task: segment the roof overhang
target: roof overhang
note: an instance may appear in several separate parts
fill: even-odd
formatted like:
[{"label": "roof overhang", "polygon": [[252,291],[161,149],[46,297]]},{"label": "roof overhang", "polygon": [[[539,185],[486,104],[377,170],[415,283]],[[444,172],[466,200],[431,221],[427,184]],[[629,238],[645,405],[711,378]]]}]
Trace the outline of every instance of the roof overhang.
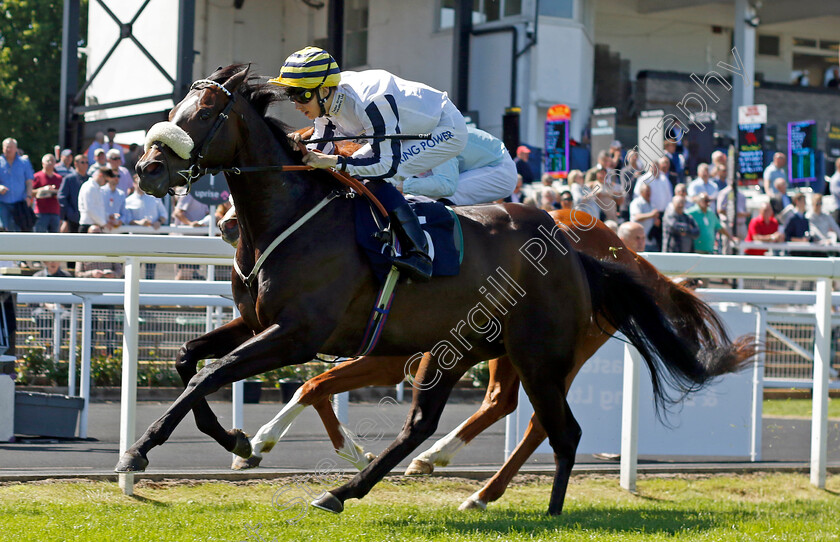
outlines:
[{"label": "roof overhang", "polygon": [[[772,24],[830,16],[840,16],[840,2],[827,2],[823,0],[775,0],[771,1],[765,0],[761,2],[751,1],[750,4],[755,5],[760,4],[757,14],[762,24]],[[716,4],[729,10],[734,6],[734,0],[638,0],[637,9],[639,13],[646,14]]]}]

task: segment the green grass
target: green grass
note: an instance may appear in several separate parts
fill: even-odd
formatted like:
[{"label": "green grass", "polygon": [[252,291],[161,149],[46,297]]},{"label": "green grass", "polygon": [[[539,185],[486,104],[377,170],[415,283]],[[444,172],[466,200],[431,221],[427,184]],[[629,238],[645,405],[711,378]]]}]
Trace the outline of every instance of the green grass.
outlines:
[{"label": "green grass", "polygon": [[[829,476],[826,492],[809,486],[807,475],[771,474],[767,475],[648,477],[640,479],[637,496],[623,491],[614,477],[578,476],[571,480],[563,516],[551,517],[544,515],[550,488],[547,477],[520,477],[499,502],[490,505],[487,511],[457,512],[457,505],[480,486],[479,482],[447,478],[416,480],[397,478],[381,483],[362,501],[347,501],[344,514],[333,515],[304,506],[310,500],[301,486],[293,487],[289,481],[185,484],[141,483],[134,498],[122,495],[115,484],[69,482],[35,483],[0,486],[0,540],[183,541],[253,541],[424,540],[445,541],[528,540],[600,541],[631,540],[800,541],[840,539],[840,476]],[[278,503],[291,503],[293,507],[284,511],[272,507],[272,494]],[[318,484],[308,483],[317,492]]]},{"label": "green grass", "polygon": [[[763,401],[763,416],[770,417],[811,418],[812,410],[812,399],[772,399]],[[828,405],[828,418],[840,418],[840,399],[830,398]]]}]

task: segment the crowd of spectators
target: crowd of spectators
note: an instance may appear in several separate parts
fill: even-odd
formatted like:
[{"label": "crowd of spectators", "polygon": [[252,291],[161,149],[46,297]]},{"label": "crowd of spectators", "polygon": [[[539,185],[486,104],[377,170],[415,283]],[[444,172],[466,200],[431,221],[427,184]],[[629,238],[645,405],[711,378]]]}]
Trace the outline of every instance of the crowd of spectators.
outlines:
[{"label": "crowd of spectators", "polygon": [[[86,152],[74,155],[71,150],[58,147],[41,158],[41,168],[36,173],[30,159],[13,138],[3,139],[0,160],[0,231],[59,233],[102,233],[116,231],[125,226],[148,227],[150,231],[158,230],[164,225],[208,226],[213,217],[208,207],[188,195],[174,199],[172,216],[162,201],[143,192],[136,176],[131,173],[142,152],[142,146],[132,145],[127,149],[115,142],[116,130],[110,129],[105,133],[99,132]],[[109,263],[69,262],[69,271],[80,277],[106,278],[123,276],[121,267]],[[198,278],[197,267],[181,266],[178,278]],[[154,278],[154,264],[148,264],[146,278]],[[49,271],[48,276],[56,276],[49,266],[55,262],[44,262],[44,271]]]},{"label": "crowd of spectators", "polygon": [[[522,203],[549,211],[557,209],[576,209],[593,215],[627,236],[638,250],[713,254],[727,252],[742,239],[748,241],[836,244],[840,235],[837,211],[833,216],[822,212],[822,196],[814,193],[808,202],[805,193],[788,191],[785,154],[777,152],[754,191],[764,192],[766,199],[755,217],[749,212],[745,190],[734,191],[728,181],[727,156],[716,150],[708,163],[699,163],[693,177],[689,175],[685,151],[676,141],[666,140],[663,151],[655,162],[646,163],[634,149],[625,154],[619,141],[597,155],[594,165],[586,171],[574,169],[563,180],[544,174],[536,183],[528,146],[516,148],[517,186],[505,201]],[[30,161],[11,137],[3,140],[0,161],[0,226],[7,231],[69,232],[94,233],[114,231],[126,225],[157,229],[166,224],[194,227],[206,227],[215,216],[208,207],[188,195],[173,201],[171,217],[161,200],[143,193],[132,171],[143,149],[133,144],[128,150],[115,142],[116,130],[110,129],[105,133],[97,133],[93,144],[81,155],[58,147],[41,158],[41,169],[35,172]],[[840,213],[840,158],[830,184],[831,194]],[[178,278],[200,278],[197,266],[178,265]],[[746,253],[764,254],[765,250],[751,250]],[[226,209],[216,209],[222,215]]]},{"label": "crowd of spectators", "polygon": [[[720,151],[713,152],[709,163],[698,163],[694,177],[688,170],[685,152],[676,142],[666,140],[663,151],[655,163],[644,163],[636,151],[621,152],[621,144],[615,141],[608,151],[600,151],[591,169],[570,171],[564,180],[544,174],[538,183],[518,185],[515,198],[505,201],[519,201],[547,210],[573,207],[615,226],[623,238],[632,239],[634,250],[714,254],[736,252],[735,248],[742,240],[766,243],[795,243],[778,247],[795,255],[816,255],[797,244],[837,245],[840,233],[837,221],[840,216],[840,158],[836,164],[836,172],[829,183],[837,211],[832,215],[822,212],[823,195],[802,191],[790,191],[787,184],[786,157],[784,153],[776,153],[756,186],[741,186],[735,192],[728,180],[727,157]],[[527,165],[530,153],[519,153],[519,164]],[[750,249],[747,254],[765,254],[766,250]],[[749,211],[762,203],[755,216]]]}]

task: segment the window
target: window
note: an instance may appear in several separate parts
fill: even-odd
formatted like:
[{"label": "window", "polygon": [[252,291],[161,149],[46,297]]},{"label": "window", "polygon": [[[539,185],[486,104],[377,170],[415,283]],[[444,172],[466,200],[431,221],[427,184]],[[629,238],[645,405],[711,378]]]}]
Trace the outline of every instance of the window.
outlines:
[{"label": "window", "polygon": [[808,38],[800,38],[794,37],[794,46],[802,47],[817,48],[817,40]]},{"label": "window", "polygon": [[367,65],[368,26],[369,22],[369,0],[348,0],[345,5],[345,12],[344,61],[344,65],[349,68]]},{"label": "window", "polygon": [[[541,2],[539,5],[539,14],[542,15],[563,18],[572,19],[574,12],[574,0],[552,0],[554,1]],[[583,9],[587,9],[585,5]]]},{"label": "window", "polygon": [[[474,25],[501,20],[502,18],[521,15],[522,11],[522,0],[473,0],[472,17],[472,22]],[[440,19],[439,24],[439,29],[452,28],[454,25],[455,8],[457,0],[440,0],[440,6],[439,15]]]},{"label": "window", "polygon": [[836,40],[825,40],[821,39],[819,45],[821,49],[828,50],[836,52],[840,49],[840,43]]},{"label": "window", "polygon": [[778,57],[780,53],[780,40],[778,36],[758,35],[757,51],[759,55],[772,56]]}]

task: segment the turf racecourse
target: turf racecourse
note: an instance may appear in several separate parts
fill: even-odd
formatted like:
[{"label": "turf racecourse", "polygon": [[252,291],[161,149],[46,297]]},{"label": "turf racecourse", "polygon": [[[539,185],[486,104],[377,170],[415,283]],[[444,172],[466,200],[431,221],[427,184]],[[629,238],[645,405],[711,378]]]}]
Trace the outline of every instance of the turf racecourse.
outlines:
[{"label": "turf racecourse", "polygon": [[135,497],[123,496],[115,484],[99,482],[44,482],[0,485],[0,540],[29,541],[77,540],[92,541],[248,541],[421,540],[450,541],[519,540],[671,540],[785,540],[840,540],[840,475],[829,476],[825,492],[810,486],[806,475],[796,474],[704,475],[646,476],[640,479],[636,496],[620,489],[614,476],[577,475],[572,478],[562,517],[544,516],[550,487],[548,477],[530,476],[519,477],[501,500],[484,511],[458,512],[457,505],[480,485],[472,480],[446,478],[408,479],[391,476],[362,501],[349,501],[342,516],[307,508],[308,494],[319,492],[324,480],[279,480],[271,482],[139,482]]}]

